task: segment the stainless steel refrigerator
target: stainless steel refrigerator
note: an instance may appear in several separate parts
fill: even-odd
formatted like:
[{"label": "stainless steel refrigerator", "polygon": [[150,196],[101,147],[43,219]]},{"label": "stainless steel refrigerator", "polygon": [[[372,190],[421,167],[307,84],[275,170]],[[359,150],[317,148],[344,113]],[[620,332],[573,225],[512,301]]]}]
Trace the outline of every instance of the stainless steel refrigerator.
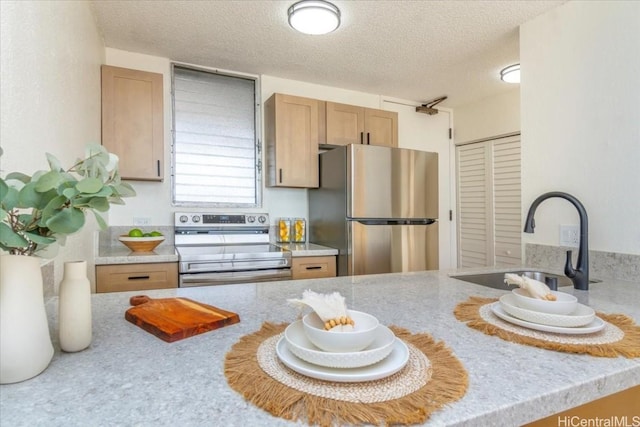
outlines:
[{"label": "stainless steel refrigerator", "polygon": [[369,145],[353,144],[335,148],[320,154],[320,188],[309,190],[309,242],[339,249],[337,275],[355,275],[438,269],[438,153]]}]

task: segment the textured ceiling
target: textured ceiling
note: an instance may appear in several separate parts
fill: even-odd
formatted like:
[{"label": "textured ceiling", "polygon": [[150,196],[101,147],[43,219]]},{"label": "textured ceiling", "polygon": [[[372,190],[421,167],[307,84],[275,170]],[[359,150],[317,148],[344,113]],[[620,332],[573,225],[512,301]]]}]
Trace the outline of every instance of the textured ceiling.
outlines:
[{"label": "textured ceiling", "polygon": [[94,0],[93,4],[98,24],[107,47],[169,58],[176,61],[252,74],[262,74],[423,102],[446,94],[450,98],[440,106],[455,107],[514,88],[498,79],[500,68],[519,61],[519,25],[561,4],[565,1],[491,1],[485,0],[463,1],[379,0],[357,1],[335,0],[342,13],[342,25],[335,32],[321,36],[302,35],[293,30],[287,23],[287,8],[296,1],[243,0],[231,1],[128,1]]}]

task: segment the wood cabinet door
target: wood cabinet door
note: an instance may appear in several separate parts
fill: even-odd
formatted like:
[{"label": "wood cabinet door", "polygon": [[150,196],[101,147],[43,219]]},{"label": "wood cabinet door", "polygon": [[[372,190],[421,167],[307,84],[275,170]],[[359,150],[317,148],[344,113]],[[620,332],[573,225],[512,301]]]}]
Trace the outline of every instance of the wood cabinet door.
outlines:
[{"label": "wood cabinet door", "polygon": [[376,145],[394,147],[398,147],[398,114],[395,112],[373,109],[365,109],[365,143],[372,145]]},{"label": "wood cabinet door", "polygon": [[319,105],[321,101],[313,99],[281,94],[274,94],[265,104],[265,124],[267,145],[268,183],[271,186],[310,188],[318,187]]},{"label": "wood cabinet door", "polygon": [[341,145],[365,143],[365,108],[356,106],[331,102],[326,102],[326,143],[332,145]]},{"label": "wood cabinet door", "polygon": [[160,74],[103,65],[102,70],[102,143],[107,150],[119,156],[119,171],[123,179],[157,181],[163,181],[164,140],[163,99],[163,76]]}]

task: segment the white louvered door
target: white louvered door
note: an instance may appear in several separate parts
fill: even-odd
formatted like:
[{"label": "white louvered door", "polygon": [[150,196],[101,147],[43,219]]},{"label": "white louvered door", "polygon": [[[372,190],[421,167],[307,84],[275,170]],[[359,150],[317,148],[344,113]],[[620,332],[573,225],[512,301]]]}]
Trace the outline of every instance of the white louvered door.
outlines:
[{"label": "white louvered door", "polygon": [[507,266],[521,264],[521,236],[520,135],[475,143],[456,147],[457,172],[458,176],[458,267]]},{"label": "white louvered door", "polygon": [[517,266],[521,264],[521,235],[522,231],[521,218],[521,162],[520,135],[513,137],[494,141],[492,148],[493,159],[494,241],[494,252],[495,256],[494,265],[501,266]]}]

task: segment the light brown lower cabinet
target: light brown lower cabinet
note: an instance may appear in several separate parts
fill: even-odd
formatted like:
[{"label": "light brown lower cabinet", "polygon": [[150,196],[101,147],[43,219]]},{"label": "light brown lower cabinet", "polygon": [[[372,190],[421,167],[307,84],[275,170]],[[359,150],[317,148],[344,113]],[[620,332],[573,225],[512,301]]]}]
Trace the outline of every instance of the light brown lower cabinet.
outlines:
[{"label": "light brown lower cabinet", "polygon": [[[630,388],[567,410],[525,425],[524,427],[571,426],[611,425],[630,426],[640,424],[640,416],[638,412],[637,405],[640,400],[640,385]],[[610,421],[610,424],[600,423],[594,423],[595,420]]]},{"label": "light brown lower cabinet", "polygon": [[305,279],[331,277],[336,277],[336,256],[312,256],[310,257],[296,257],[292,258],[292,279]]},{"label": "light brown lower cabinet", "polygon": [[96,293],[144,290],[172,288],[178,288],[178,263],[172,263],[123,264],[111,265],[100,265],[96,266]]}]

